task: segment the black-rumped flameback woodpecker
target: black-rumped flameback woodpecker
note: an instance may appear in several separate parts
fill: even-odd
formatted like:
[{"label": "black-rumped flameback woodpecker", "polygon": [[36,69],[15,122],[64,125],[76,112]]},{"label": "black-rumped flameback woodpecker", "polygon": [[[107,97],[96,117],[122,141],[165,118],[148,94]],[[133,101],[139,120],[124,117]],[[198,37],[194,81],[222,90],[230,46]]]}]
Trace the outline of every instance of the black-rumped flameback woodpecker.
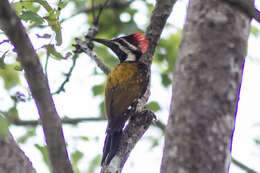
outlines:
[{"label": "black-rumped flameback woodpecker", "polygon": [[106,133],[107,135],[104,143],[103,154],[101,165],[108,165],[117,152],[122,134],[122,130],[126,122],[129,117],[129,113],[135,110],[139,99],[143,96],[147,88],[149,81],[149,76],[148,69],[147,65],[139,61],[142,54],[146,52],[148,46],[148,42],[145,38],[143,34],[139,32],[132,33],[133,34],[109,40],[93,38],[93,41],[95,41],[105,45],[111,49],[119,58],[120,62],[110,73],[107,77],[105,91],[105,98],[106,118],[108,119],[108,123]]}]

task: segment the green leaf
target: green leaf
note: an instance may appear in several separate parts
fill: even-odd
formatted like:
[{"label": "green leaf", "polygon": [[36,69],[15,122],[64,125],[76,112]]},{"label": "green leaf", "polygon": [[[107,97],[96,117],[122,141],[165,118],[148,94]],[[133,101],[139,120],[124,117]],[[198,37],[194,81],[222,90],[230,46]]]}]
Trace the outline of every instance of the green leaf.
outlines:
[{"label": "green leaf", "polygon": [[43,18],[36,13],[30,10],[25,10],[27,11],[22,11],[22,14],[20,15],[21,19],[27,22],[34,23],[38,25],[39,25],[43,24],[44,20]]},{"label": "green leaf", "polygon": [[148,138],[151,142],[151,147],[150,145],[149,150],[153,149],[154,148],[159,145],[160,138],[151,136],[148,137]]},{"label": "green leaf", "polygon": [[251,25],[251,33],[256,37],[260,34],[260,30],[256,27]]},{"label": "green leaf", "polygon": [[260,140],[258,139],[256,139],[254,140],[256,144],[260,145]]},{"label": "green leaf", "polygon": [[11,107],[6,113],[6,117],[9,121],[13,121],[14,119],[18,119],[19,118],[18,113],[17,107],[15,106]]},{"label": "green leaf", "polygon": [[80,140],[81,139],[85,141],[89,141],[89,138],[86,136],[80,136]]},{"label": "green leaf", "polygon": [[48,55],[52,55],[52,58],[53,56],[56,60],[60,60],[64,57],[61,55],[62,54],[58,52],[53,44],[49,44],[44,46],[43,47],[47,49],[47,53]]},{"label": "green leaf", "polygon": [[162,84],[164,87],[168,87],[171,83],[171,78],[173,70],[174,70],[177,57],[178,53],[180,40],[181,40],[182,32],[180,29],[177,33],[174,33],[170,35],[167,39],[161,39],[159,42],[158,49],[157,49],[155,57],[154,62],[158,64],[161,69],[161,80]]},{"label": "green leaf", "polygon": [[56,10],[53,10],[49,11],[48,15],[45,17],[43,18],[47,20],[48,24],[55,33],[56,45],[61,45],[62,43],[62,38],[61,25],[58,19],[59,17],[60,12]]},{"label": "green leaf", "polygon": [[76,162],[77,163],[81,158],[82,160],[83,154],[83,153],[79,151],[76,151],[71,154],[72,161],[73,159],[75,163]]},{"label": "green leaf", "polygon": [[62,44],[62,36],[60,23],[58,20],[55,25],[52,26],[52,28],[54,31],[56,35],[55,34],[56,43],[57,41],[56,45],[58,45],[58,46]]},{"label": "green leaf", "polygon": [[4,52],[0,59],[0,68],[3,69],[4,69],[6,64],[5,64],[4,60],[6,56],[6,54],[9,52],[7,51],[5,52]]},{"label": "green leaf", "polygon": [[47,151],[47,147],[46,146],[42,146],[38,144],[34,144],[34,145],[40,152],[43,158],[44,163],[46,164],[49,169],[50,173],[51,171],[50,162],[49,157]]},{"label": "green leaf", "polygon": [[49,12],[53,10],[46,0],[35,0],[33,1],[37,2],[42,6]]},{"label": "green leaf", "polygon": [[32,129],[27,129],[26,133],[22,136],[20,136],[17,140],[18,143],[22,143],[23,144],[31,137],[36,135],[36,129],[34,128]]},{"label": "green leaf", "polygon": [[80,171],[78,167],[78,163],[82,158],[84,156],[83,153],[77,150],[78,151],[73,152],[71,155],[72,165],[74,172],[75,173],[80,173]]},{"label": "green leaf", "polygon": [[19,84],[20,84],[20,80],[18,72],[14,70],[15,66],[16,65],[10,64],[6,64],[4,69],[1,69],[0,67],[0,78],[2,78],[4,82],[4,85],[5,89],[9,90],[10,89]]},{"label": "green leaf", "polygon": [[103,115],[105,115],[105,105],[103,100],[99,105],[100,114]]},{"label": "green leaf", "polygon": [[49,34],[45,34],[41,35],[37,34],[35,35],[39,38],[43,38],[46,39],[51,38],[51,35]]},{"label": "green leaf", "polygon": [[171,85],[172,81],[171,80],[168,76],[167,73],[162,73],[161,76],[162,83],[164,87],[169,87],[167,86]]},{"label": "green leaf", "polygon": [[104,93],[104,83],[96,85],[95,84],[92,88],[92,91],[94,96],[101,95]]},{"label": "green leaf", "polygon": [[23,7],[22,3],[18,2],[14,3],[12,3],[12,5],[14,8],[18,16],[19,16],[23,9]]},{"label": "green leaf", "polygon": [[5,119],[0,113],[0,139],[7,137],[9,133],[8,128],[9,124],[7,120],[6,121],[6,117]]},{"label": "green leaf", "polygon": [[14,68],[14,70],[18,71],[22,71],[24,69],[20,66],[16,65]]},{"label": "green leaf", "polygon": [[68,2],[69,1],[63,2],[65,1],[59,1],[58,3],[58,7],[61,9],[65,8],[67,6]]},{"label": "green leaf", "polygon": [[16,2],[11,4],[14,8],[15,9],[18,16],[21,16],[19,15],[23,12],[22,11],[26,9],[27,10],[29,10],[35,12],[35,13],[39,11],[40,10],[40,6],[37,4],[36,4],[32,1],[18,1],[20,2]]},{"label": "green leaf", "polygon": [[87,173],[94,173],[98,171],[94,171],[97,169],[95,168],[99,168],[101,161],[101,156],[99,153],[97,156],[96,154],[96,158],[95,156],[90,163],[90,165],[88,169]]},{"label": "green leaf", "polygon": [[72,57],[72,53],[71,52],[67,52],[64,58],[62,59],[68,59],[71,55]]},{"label": "green leaf", "polygon": [[159,111],[161,108],[158,102],[156,101],[151,101],[146,105],[151,111],[155,112]]}]

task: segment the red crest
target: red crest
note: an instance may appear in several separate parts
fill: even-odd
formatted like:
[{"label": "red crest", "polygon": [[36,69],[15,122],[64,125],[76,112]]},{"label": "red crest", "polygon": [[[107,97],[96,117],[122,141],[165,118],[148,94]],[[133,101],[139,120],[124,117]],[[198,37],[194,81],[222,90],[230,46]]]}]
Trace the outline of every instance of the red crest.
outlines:
[{"label": "red crest", "polygon": [[125,36],[118,38],[119,39],[123,38],[124,39],[135,46],[139,48],[142,53],[145,53],[147,51],[148,45],[148,39],[147,41],[145,37],[141,32],[137,31],[133,33],[133,34]]}]

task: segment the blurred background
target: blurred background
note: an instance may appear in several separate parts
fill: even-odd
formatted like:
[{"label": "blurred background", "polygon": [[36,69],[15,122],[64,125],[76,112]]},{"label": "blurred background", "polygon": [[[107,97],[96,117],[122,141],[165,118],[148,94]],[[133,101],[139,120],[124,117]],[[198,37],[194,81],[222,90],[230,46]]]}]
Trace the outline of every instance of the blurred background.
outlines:
[{"label": "blurred background", "polygon": [[[26,1],[10,0],[10,1],[26,27],[35,49],[40,57],[42,65],[47,76],[58,114],[65,120],[63,127],[69,153],[75,172],[90,173],[99,172],[99,167],[105,135],[106,123],[104,119],[104,84],[106,76],[86,54],[74,55],[75,38],[84,38],[88,30],[92,25],[94,12],[96,16],[99,8],[105,0],[49,0],[44,3],[38,3],[34,1]],[[38,173],[46,173],[50,171],[49,164],[44,137],[41,126],[36,123],[39,116],[22,71],[21,67],[17,61],[15,52],[2,31],[0,31],[0,115],[5,117],[10,121],[9,128],[19,145],[32,162]],[[260,172],[260,63],[260,55],[259,51],[260,41],[260,24],[252,20],[251,32],[248,44],[248,53],[246,57],[239,102],[232,148],[232,157],[245,166]],[[167,124],[171,94],[174,66],[178,53],[178,47],[181,40],[183,25],[185,21],[187,6],[187,1],[180,0],[176,3],[165,28],[153,59],[151,83],[151,95],[148,102],[148,107],[155,112],[158,120],[164,124]],[[138,30],[145,31],[149,21],[155,2],[151,0],[119,0],[110,2],[102,12],[99,22],[99,31],[96,37],[109,39],[123,35],[130,34]],[[138,143],[132,152],[122,172],[138,172],[144,168],[151,173],[159,173],[163,148],[164,132],[156,125],[150,127],[143,137]],[[97,44],[94,49],[100,58],[112,69],[118,62],[112,52],[103,46]],[[245,169],[240,168],[237,164],[231,164],[230,173],[246,173]],[[256,2],[256,7],[260,9],[260,2]],[[93,11],[92,7],[98,10]]]}]

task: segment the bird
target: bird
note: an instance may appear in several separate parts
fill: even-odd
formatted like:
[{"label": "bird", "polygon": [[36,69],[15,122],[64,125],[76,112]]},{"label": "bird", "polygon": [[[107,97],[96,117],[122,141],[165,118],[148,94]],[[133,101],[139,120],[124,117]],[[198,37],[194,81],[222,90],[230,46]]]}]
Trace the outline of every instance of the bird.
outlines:
[{"label": "bird", "polygon": [[111,161],[115,155],[118,150],[124,126],[129,117],[130,112],[135,111],[138,101],[142,97],[146,91],[149,81],[149,71],[148,66],[144,63],[140,61],[141,56],[147,51],[148,45],[148,41],[145,37],[140,31],[137,31],[132,34],[116,38],[109,40],[98,38],[92,38],[93,41],[100,43],[108,47],[116,54],[120,61],[120,63],[114,68],[111,71],[108,75],[106,80],[105,91],[105,102],[106,118],[108,121],[106,132],[106,136],[103,149],[103,154],[101,162],[101,165],[108,165]]}]

